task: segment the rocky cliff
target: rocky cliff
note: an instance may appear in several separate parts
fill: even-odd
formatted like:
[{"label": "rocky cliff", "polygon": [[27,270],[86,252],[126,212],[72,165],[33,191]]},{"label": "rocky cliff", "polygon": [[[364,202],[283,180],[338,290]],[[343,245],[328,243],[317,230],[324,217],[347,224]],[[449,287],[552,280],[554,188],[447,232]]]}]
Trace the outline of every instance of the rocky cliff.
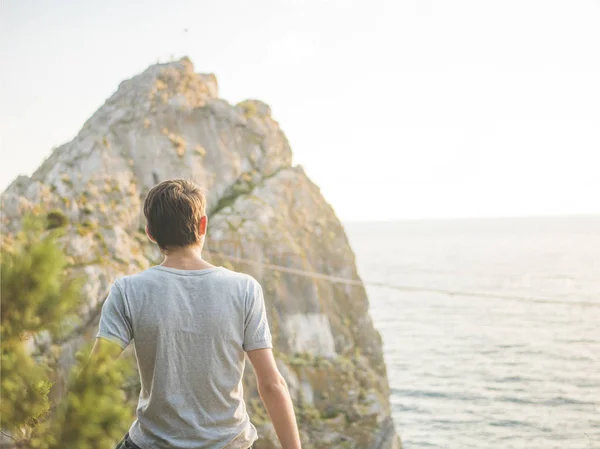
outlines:
[{"label": "rocky cliff", "polygon": [[[363,287],[276,269],[275,265],[359,281],[353,253],[338,218],[300,166],[292,166],[292,153],[287,140],[266,104],[251,99],[234,106],[219,98],[216,77],[196,73],[188,58],[176,62],[154,65],[141,74],[120,84],[119,88],[87,122],[74,140],[56,149],[31,177],[18,177],[2,195],[3,229],[14,233],[26,213],[51,214],[68,228],[64,243],[73,267],[87,278],[82,297],[79,324],[66,339],[54,343],[41,334],[32,345],[32,350],[57,355],[57,395],[64,386],[64,371],[72,362],[74,350],[95,333],[100,308],[113,278],[147,268],[160,260],[160,252],[146,240],[141,206],[146,192],[157,182],[178,176],[190,179],[205,187],[208,195],[209,230],[206,246],[208,261],[254,275],[264,287],[279,367],[287,380],[296,404],[305,448],[398,448],[400,444],[390,417],[388,384],[379,335],[373,327],[368,311],[368,299]],[[262,438],[256,446],[261,449],[278,447],[273,430],[260,403],[251,373],[246,373],[244,386],[251,416]]]}]

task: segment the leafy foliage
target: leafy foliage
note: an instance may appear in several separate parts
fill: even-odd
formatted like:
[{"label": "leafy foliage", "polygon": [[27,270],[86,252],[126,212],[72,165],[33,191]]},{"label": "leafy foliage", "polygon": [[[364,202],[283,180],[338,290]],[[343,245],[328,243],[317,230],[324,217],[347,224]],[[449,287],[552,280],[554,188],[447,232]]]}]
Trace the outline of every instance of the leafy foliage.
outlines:
[{"label": "leafy foliage", "polygon": [[2,262],[1,283],[2,305],[0,316],[1,333],[3,345],[19,345],[21,340],[44,329],[56,334],[63,332],[64,319],[72,316],[79,299],[80,281],[72,279],[64,272],[68,260],[56,242],[61,233],[58,229],[47,233],[43,233],[43,223],[38,220],[28,219],[20,233],[16,235],[11,245],[2,245]]},{"label": "leafy foliage", "polygon": [[1,294],[2,302],[0,322],[1,348],[0,384],[2,395],[0,410],[0,427],[14,438],[17,446],[40,449],[56,449],[68,447],[84,449],[98,449],[108,447],[122,436],[131,417],[131,413],[120,388],[125,378],[125,360],[116,360],[121,349],[105,345],[88,361],[89,346],[78,355],[78,365],[72,370],[69,391],[54,411],[49,397],[52,384],[52,368],[37,360],[28,344],[37,333],[46,332],[55,337],[63,335],[68,329],[65,322],[73,322],[82,280],[73,278],[66,271],[68,260],[58,244],[62,230],[54,225],[56,216],[44,221],[31,218],[25,221],[22,231],[13,237],[4,238],[1,245]]}]

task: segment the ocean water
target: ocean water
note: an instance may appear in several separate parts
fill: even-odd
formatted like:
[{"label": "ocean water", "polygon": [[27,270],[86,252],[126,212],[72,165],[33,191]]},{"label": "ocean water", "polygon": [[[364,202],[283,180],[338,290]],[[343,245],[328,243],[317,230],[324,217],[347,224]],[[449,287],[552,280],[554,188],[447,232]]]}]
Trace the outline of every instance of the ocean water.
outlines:
[{"label": "ocean water", "polygon": [[393,417],[406,449],[429,448],[478,448],[585,449],[600,448],[600,217],[575,217],[403,222],[387,223],[346,223],[345,227],[356,255],[360,275],[365,282],[393,284],[399,289],[367,285],[374,324],[382,335],[390,385]]}]

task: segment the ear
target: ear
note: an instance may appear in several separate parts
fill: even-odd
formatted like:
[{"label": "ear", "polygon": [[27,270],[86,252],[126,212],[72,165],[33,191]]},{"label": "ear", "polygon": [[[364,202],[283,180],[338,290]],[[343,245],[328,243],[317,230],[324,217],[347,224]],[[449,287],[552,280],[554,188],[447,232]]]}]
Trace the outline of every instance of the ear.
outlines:
[{"label": "ear", "polygon": [[208,222],[208,219],[206,215],[204,215],[201,219],[199,225],[199,227],[201,235],[206,235]]},{"label": "ear", "polygon": [[146,225],[145,230],[146,234],[150,240],[154,243],[156,243],[156,242],[152,236],[149,230],[148,225]]}]

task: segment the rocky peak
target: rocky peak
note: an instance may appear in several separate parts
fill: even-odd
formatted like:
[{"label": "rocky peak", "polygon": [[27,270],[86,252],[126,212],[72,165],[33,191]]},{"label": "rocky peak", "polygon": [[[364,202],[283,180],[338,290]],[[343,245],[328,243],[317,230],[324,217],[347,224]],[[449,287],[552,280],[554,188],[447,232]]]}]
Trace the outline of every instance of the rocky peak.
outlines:
[{"label": "rocky peak", "polygon": [[[368,314],[368,299],[363,287],[324,280],[303,273],[316,272],[338,278],[360,280],[345,232],[330,205],[300,167],[292,167],[292,149],[267,105],[257,100],[246,100],[234,106],[219,98],[216,76],[195,73],[192,63],[186,58],[171,63],[154,65],[121,85],[72,140],[56,149],[31,177],[19,176],[2,195],[3,225],[8,235],[18,229],[25,214],[64,216],[66,236],[63,243],[71,261],[71,269],[86,277],[80,310],[81,325],[63,341],[54,343],[62,347],[55,391],[60,396],[64,384],[63,375],[77,347],[95,334],[100,307],[114,278],[144,269],[158,262],[161,255],[143,234],[142,200],[149,189],[159,181],[177,177],[192,179],[208,191],[209,230],[205,253],[211,262],[254,275],[263,286],[279,365],[290,385],[298,410],[304,445],[308,448],[366,448],[389,449],[399,447],[389,409],[387,380],[380,339]],[[275,448],[273,431],[260,405],[252,375],[245,378],[249,411],[263,438],[256,444],[259,449]],[[39,335],[33,346],[42,353],[49,343]],[[279,270],[277,266],[292,268],[296,273]]]}]

